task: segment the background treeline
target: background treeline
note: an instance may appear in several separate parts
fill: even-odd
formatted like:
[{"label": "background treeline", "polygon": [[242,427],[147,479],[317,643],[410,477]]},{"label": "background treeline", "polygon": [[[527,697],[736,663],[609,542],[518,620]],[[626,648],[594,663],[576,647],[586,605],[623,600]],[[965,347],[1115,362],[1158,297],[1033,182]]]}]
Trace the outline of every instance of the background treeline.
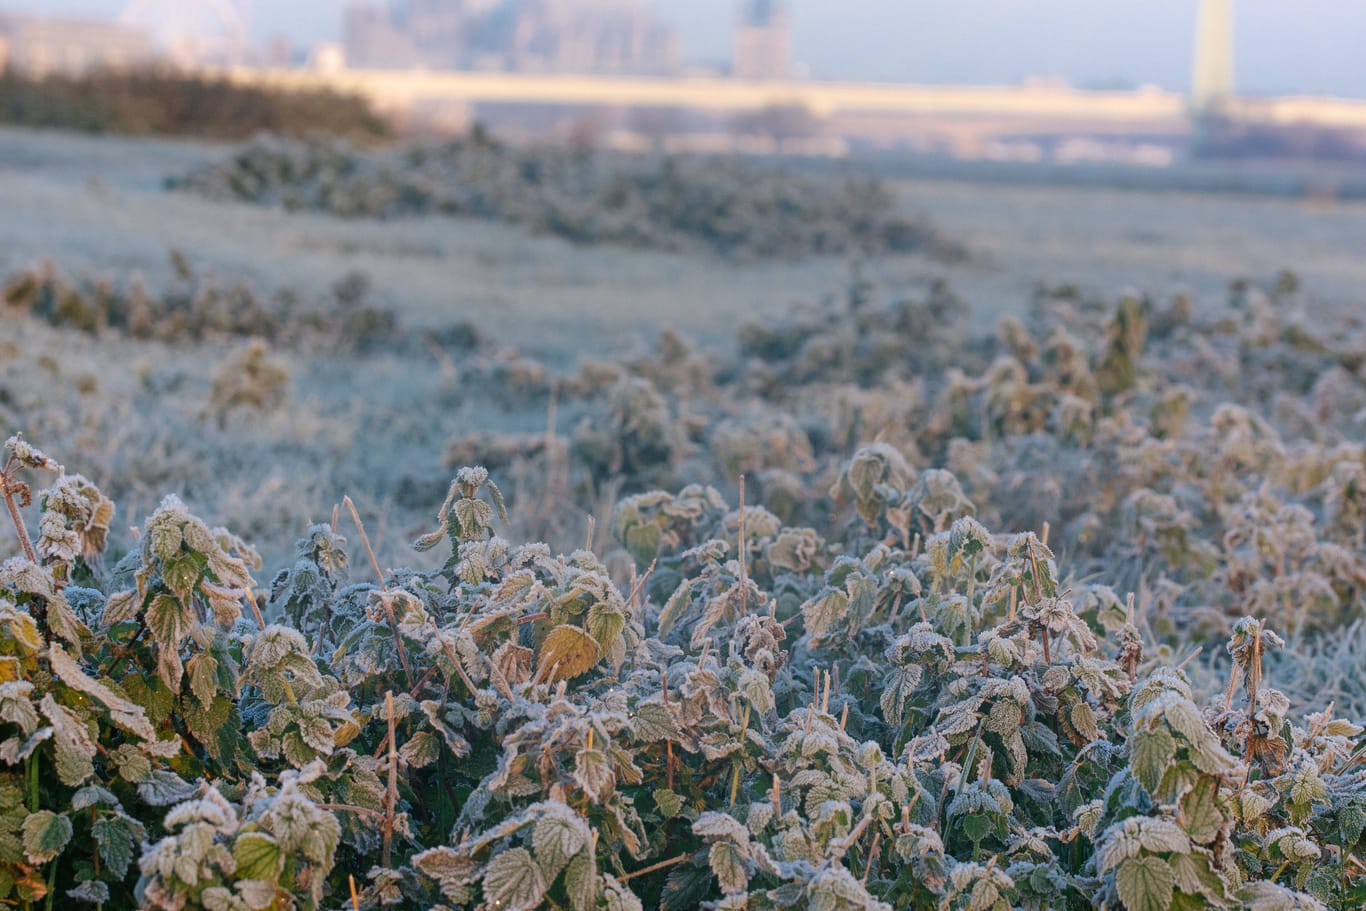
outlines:
[{"label": "background treeline", "polygon": [[125,71],[105,70],[78,75],[52,75],[40,78],[9,70],[0,75],[0,124],[138,135],[182,136],[211,139],[242,139],[264,130],[298,136],[320,133],[362,140],[385,138],[390,128],[361,97],[325,90],[277,91],[235,84],[226,80],[190,75],[166,68]]}]

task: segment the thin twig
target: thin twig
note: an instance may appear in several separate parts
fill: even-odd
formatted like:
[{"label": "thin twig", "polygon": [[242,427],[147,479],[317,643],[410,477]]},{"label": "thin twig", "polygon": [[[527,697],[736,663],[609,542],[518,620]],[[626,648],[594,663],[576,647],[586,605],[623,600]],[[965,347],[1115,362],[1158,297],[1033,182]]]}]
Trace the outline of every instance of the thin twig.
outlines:
[{"label": "thin twig", "polygon": [[1190,655],[1177,665],[1176,670],[1181,670],[1203,652],[1203,646],[1197,646]]},{"label": "thin twig", "polygon": [[882,836],[882,832],[878,829],[875,833],[872,845],[870,849],[861,882],[866,885],[868,879],[874,862],[878,855]]},{"label": "thin twig", "polygon": [[637,598],[640,594],[648,580],[656,568],[657,562],[657,557],[651,563],[644,574],[638,578],[633,586],[629,597],[627,601],[628,604],[635,604]]},{"label": "thin twig", "polygon": [[385,580],[370,542],[362,521],[354,504],[349,495],[344,495],[343,503],[349,511],[361,537],[364,547],[381,588],[385,585]]},{"label": "thin twig", "polygon": [[394,713],[392,691],[386,691],[386,708],[388,719],[389,760],[387,789],[386,787],[382,853],[383,867],[391,868],[391,855],[397,788],[397,757]]},{"label": "thin twig", "polygon": [[636,871],[617,877],[617,882],[625,882],[630,880],[678,864],[690,858],[691,854],[684,854],[673,858],[656,863]]},{"label": "thin twig", "polygon": [[843,840],[832,846],[838,848],[838,853],[831,856],[837,858],[842,857],[862,835],[866,830],[873,820],[873,815],[870,813],[863,815],[860,821],[852,831]]},{"label": "thin twig", "polygon": [[391,600],[387,597],[385,592],[381,592],[380,601],[386,613],[387,621],[393,635],[400,663],[404,671],[406,681],[410,687],[413,683],[413,675],[402,639],[402,635],[398,627]]},{"label": "thin twig", "polygon": [[0,476],[0,489],[19,538],[23,550],[28,560],[33,563],[38,563],[38,559],[11,489],[11,471],[15,459],[11,456]]},{"label": "thin twig", "polygon": [[745,474],[739,474],[739,520],[738,543],[740,587],[740,615],[747,613],[747,600],[748,586],[746,561],[747,555],[745,497]]},{"label": "thin twig", "polygon": [[250,585],[245,588],[246,594],[246,599],[251,608],[259,627],[263,631],[267,628]]},{"label": "thin twig", "polygon": [[391,603],[389,599],[383,596],[383,592],[387,590],[387,585],[362,521],[354,504],[349,495],[344,495],[342,503],[348,510],[361,537],[363,545],[379,583],[382,592],[380,600],[384,608],[389,625],[394,637],[397,653],[409,687],[413,685],[413,675]]},{"label": "thin twig", "polygon": [[[409,694],[410,698],[415,699],[422,688],[429,682],[431,678],[438,670],[438,665],[432,664],[428,669],[423,676],[412,689]],[[373,755],[376,759],[387,750],[389,741],[387,732],[386,734],[374,751]]]}]

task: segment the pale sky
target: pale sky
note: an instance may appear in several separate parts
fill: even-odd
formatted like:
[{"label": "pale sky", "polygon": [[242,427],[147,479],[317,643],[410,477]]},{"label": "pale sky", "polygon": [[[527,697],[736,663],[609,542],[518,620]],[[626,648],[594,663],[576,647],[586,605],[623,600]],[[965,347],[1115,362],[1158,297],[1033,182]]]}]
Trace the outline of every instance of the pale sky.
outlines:
[{"label": "pale sky", "polygon": [[[1197,0],[793,0],[795,58],[816,77],[942,83],[1011,83],[1030,76],[1059,76],[1079,85],[1113,82],[1152,83],[1180,91],[1188,85]],[[1366,35],[1366,0],[1238,0],[1236,16],[1236,80],[1241,92],[1258,93],[1307,92],[1366,97],[1366,70],[1360,47]],[[651,0],[658,13],[678,29],[688,61],[721,62],[729,58],[729,37],[737,0]],[[283,34],[299,42],[337,39],[343,0],[248,0],[255,3],[254,31],[259,38]],[[126,0],[0,0],[0,9],[69,15],[115,16]],[[165,0],[178,4],[195,0]]]}]

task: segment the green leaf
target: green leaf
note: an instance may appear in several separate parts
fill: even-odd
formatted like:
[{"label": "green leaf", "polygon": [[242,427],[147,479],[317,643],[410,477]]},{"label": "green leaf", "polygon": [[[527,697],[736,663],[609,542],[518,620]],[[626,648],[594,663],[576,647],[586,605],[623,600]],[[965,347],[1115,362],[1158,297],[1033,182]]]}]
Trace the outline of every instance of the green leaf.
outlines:
[{"label": "green leaf", "polygon": [[217,690],[217,681],[218,663],[217,659],[207,654],[196,654],[185,664],[188,671],[191,692],[200,703],[206,706],[212,702]]},{"label": "green leaf", "polygon": [[1135,777],[1151,795],[1155,793],[1161,780],[1176,753],[1176,743],[1174,738],[1164,730],[1140,731],[1134,735],[1131,746],[1130,768]]},{"label": "green leaf", "polygon": [[1181,799],[1178,823],[1192,841],[1201,844],[1212,843],[1222,830],[1225,820],[1216,800],[1216,779],[1210,776],[1203,776],[1193,789],[1186,793]]},{"label": "green leaf", "polygon": [[900,727],[904,719],[905,705],[923,679],[923,670],[920,665],[912,664],[895,669],[884,684],[884,690],[879,701],[884,719],[893,727]]},{"label": "green leaf", "polygon": [[659,788],[652,793],[656,805],[663,817],[667,819],[677,816],[683,805],[683,797],[676,792],[665,788]]},{"label": "green leaf", "polygon": [[597,905],[599,881],[595,869],[594,860],[591,854],[586,852],[576,856],[569,862],[564,875],[564,887],[574,911],[589,911]]},{"label": "green leaf", "polygon": [[494,515],[493,508],[488,504],[476,498],[463,498],[455,502],[452,510],[459,525],[462,538],[470,540],[478,536],[491,525]]},{"label": "green leaf", "polygon": [[200,572],[199,562],[194,554],[185,554],[166,561],[162,564],[162,577],[167,587],[173,591],[182,599],[187,598],[199,578]]},{"label": "green leaf", "polygon": [[55,729],[53,739],[58,777],[65,785],[74,786],[82,784],[94,774],[93,759],[96,753],[96,745],[91,738],[88,727],[74,712],[62,705],[58,705],[50,693],[43,697],[40,707]]},{"label": "green leaf", "polygon": [[478,863],[466,854],[449,847],[443,846],[425,851],[413,858],[413,866],[422,874],[436,881],[448,900],[459,903],[468,903],[468,885],[477,879]]},{"label": "green leaf", "polygon": [[[1355,802],[1345,805],[1341,810],[1339,816],[1339,826],[1342,837],[1342,843],[1348,846],[1355,845],[1361,838],[1363,833],[1366,829],[1366,802]],[[1366,800],[1366,795],[1362,795],[1363,800]]]},{"label": "green leaf", "polygon": [[239,836],[233,845],[232,852],[237,867],[236,874],[239,879],[249,879],[275,881],[283,866],[283,855],[278,845],[272,837],[264,833],[250,832]]},{"label": "green leaf", "polygon": [[805,630],[813,640],[819,639],[832,629],[848,613],[849,601],[847,594],[841,590],[828,587],[801,606]]},{"label": "green leaf", "polygon": [[992,832],[995,827],[993,820],[985,814],[975,813],[966,816],[959,821],[964,833],[972,842],[976,843],[981,841]]},{"label": "green leaf", "polygon": [[576,784],[596,803],[603,803],[610,797],[616,782],[614,770],[605,753],[596,749],[582,749],[576,753],[573,777]]},{"label": "green leaf", "polygon": [[146,612],[147,625],[155,640],[162,646],[178,646],[190,632],[193,620],[189,609],[178,600],[170,595],[161,594],[154,597]]},{"label": "green leaf", "polygon": [[40,810],[28,816],[22,824],[23,844],[26,857],[31,863],[40,864],[45,863],[60,854],[72,837],[73,829],[72,823],[67,817],[59,815],[47,810]]},{"label": "green leaf", "polygon": [[140,823],[125,817],[102,816],[92,824],[92,835],[96,843],[100,856],[108,868],[120,878],[124,876],[136,855],[139,842],[145,836],[145,831]]},{"label": "green leaf", "polygon": [[144,740],[155,740],[155,732],[142,707],[116,693],[105,684],[86,674],[75,659],[55,643],[49,650],[49,662],[53,671],[64,683],[104,705],[109,712],[112,721],[126,731]]},{"label": "green leaf", "polygon": [[719,841],[711,845],[709,853],[709,861],[711,868],[717,879],[723,894],[730,895],[747,891],[749,876],[743,865],[743,856],[734,844],[724,841]]},{"label": "green leaf", "polygon": [[543,817],[536,822],[532,832],[532,842],[538,862],[541,866],[547,881],[552,881],[574,856],[578,855],[588,843],[589,835],[581,820],[562,813]]},{"label": "green leaf", "polygon": [[588,632],[603,650],[607,649],[610,644],[621,632],[625,625],[625,619],[618,610],[606,604],[600,603],[594,603],[588,610],[586,621],[586,627]]},{"label": "green leaf", "polygon": [[647,743],[673,739],[679,739],[679,732],[670,709],[659,701],[639,703],[631,719],[632,729],[638,739]]},{"label": "green leaf", "polygon": [[299,734],[304,743],[321,755],[330,755],[334,746],[334,733],[327,719],[319,715],[307,714],[298,719]]},{"label": "green leaf", "polygon": [[532,911],[539,906],[546,892],[547,886],[539,866],[527,850],[519,847],[499,853],[489,862],[483,877],[484,900],[487,905],[500,911]]},{"label": "green leaf", "polygon": [[1127,859],[1120,864],[1116,873],[1116,889],[1127,911],[1169,911],[1175,886],[1175,876],[1169,864],[1163,859],[1156,857],[1136,857]]},{"label": "green leaf", "polygon": [[441,740],[434,734],[428,731],[422,731],[413,735],[399,750],[400,755],[405,763],[413,768],[423,768],[436,761],[440,754]]}]

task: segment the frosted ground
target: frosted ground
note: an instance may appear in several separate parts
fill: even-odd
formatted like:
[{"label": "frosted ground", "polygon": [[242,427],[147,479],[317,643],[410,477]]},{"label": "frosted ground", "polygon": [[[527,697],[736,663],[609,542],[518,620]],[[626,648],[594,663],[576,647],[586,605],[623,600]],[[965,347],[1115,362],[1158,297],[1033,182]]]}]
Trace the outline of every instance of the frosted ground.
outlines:
[{"label": "frosted ground", "polygon": [[[549,358],[572,357],[585,339],[599,353],[667,326],[713,340],[727,339],[738,321],[782,313],[795,299],[810,299],[840,287],[848,274],[845,260],[735,265],[704,257],[601,248],[586,249],[500,225],[444,218],[386,222],[350,221],[210,202],[161,189],[162,179],[226,154],[224,146],[0,130],[0,264],[7,272],[49,257],[71,272],[143,272],[152,284],[169,276],[167,249],[178,248],[197,264],[271,287],[323,288],[351,268],[367,272],[413,325],[468,320]],[[908,179],[897,184],[908,208],[927,215],[979,254],[972,263],[952,267],[909,256],[870,265],[870,275],[890,289],[924,285],[930,277],[944,277],[983,314],[999,314],[1019,306],[1038,282],[1075,283],[1101,293],[1132,285],[1158,297],[1180,290],[1218,296],[1234,277],[1262,277],[1292,267],[1325,302],[1348,303],[1366,286],[1366,202],[1316,205],[1288,199],[1079,188],[1011,187]]]},{"label": "frosted ground", "polygon": [[[378,302],[395,309],[402,324],[419,330],[466,322],[556,369],[645,348],[667,326],[718,350],[731,345],[740,323],[776,319],[794,303],[841,292],[850,278],[848,262],[833,258],[793,263],[730,264],[710,257],[575,246],[501,225],[445,218],[353,222],[214,202],[161,189],[164,178],[226,154],[227,146],[4,130],[0,132],[0,264],[5,274],[50,259],[68,276],[142,274],[153,289],[170,280],[169,250],[180,250],[198,267],[269,290],[286,287],[319,294],[351,269],[370,275]],[[512,409],[452,380],[448,363],[422,349],[353,360],[298,352],[274,353],[290,370],[288,401],[270,414],[246,414],[218,427],[206,405],[213,376],[242,348],[236,341],[193,347],[85,336],[5,316],[0,331],[0,417],[104,486],[121,506],[120,527],[136,523],[169,491],[252,540],[285,547],[307,521],[325,518],[342,493],[350,493],[372,517],[381,558],[410,559],[406,544],[450,478],[442,455],[451,440],[484,430],[535,432],[546,426],[546,406]],[[1233,278],[1267,279],[1281,268],[1294,268],[1322,308],[1348,308],[1366,287],[1366,203],[1312,206],[1286,199],[1068,188],[1022,188],[907,179],[896,184],[909,209],[926,215],[975,252],[972,262],[953,266],[912,256],[867,263],[865,272],[887,295],[916,294],[940,277],[971,304],[981,327],[1025,304],[1037,283],[1074,283],[1103,296],[1132,285],[1160,299],[1185,290],[1204,300],[1220,299]],[[560,408],[555,429],[568,434],[577,418],[572,405]]]}]

